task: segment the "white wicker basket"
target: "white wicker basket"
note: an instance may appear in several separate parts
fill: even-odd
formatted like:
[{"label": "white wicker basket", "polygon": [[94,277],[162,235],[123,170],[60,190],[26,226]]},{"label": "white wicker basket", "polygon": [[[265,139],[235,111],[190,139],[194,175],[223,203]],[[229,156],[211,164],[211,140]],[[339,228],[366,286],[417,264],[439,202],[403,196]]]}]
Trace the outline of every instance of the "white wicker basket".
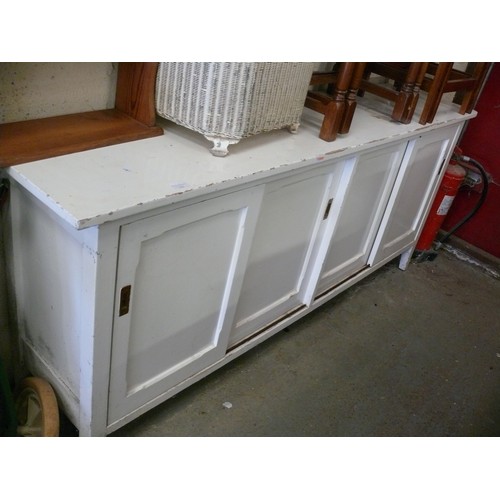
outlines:
[{"label": "white wicker basket", "polygon": [[314,65],[314,63],[282,62],[277,63],[261,62],[166,62],[159,65],[156,87],[156,112],[161,116],[200,133],[215,144],[211,153],[217,156],[226,156],[228,145],[236,143],[242,138],[268,131],[287,127],[293,132],[297,131]]}]

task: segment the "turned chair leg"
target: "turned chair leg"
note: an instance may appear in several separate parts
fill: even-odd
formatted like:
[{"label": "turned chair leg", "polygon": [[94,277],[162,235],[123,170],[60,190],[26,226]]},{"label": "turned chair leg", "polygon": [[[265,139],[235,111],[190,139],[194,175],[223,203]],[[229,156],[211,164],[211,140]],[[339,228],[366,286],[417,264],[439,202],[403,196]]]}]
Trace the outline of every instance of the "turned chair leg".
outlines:
[{"label": "turned chair leg", "polygon": [[420,86],[425,75],[426,63],[411,63],[406,74],[405,78],[395,102],[392,115],[392,119],[405,124],[410,123],[416,106],[419,94]]},{"label": "turned chair leg", "polygon": [[356,98],[364,75],[367,63],[356,63],[356,66],[353,71],[350,85],[346,97],[346,103],[344,113],[340,124],[339,133],[344,134],[349,132],[352,121],[357,104]]},{"label": "turned chair leg", "polygon": [[419,123],[424,125],[433,121],[441,100],[444,90],[446,84],[453,67],[453,63],[448,62],[446,63],[439,63],[436,70],[434,77],[429,89],[422,113],[420,117]]},{"label": "turned chair leg", "polygon": [[476,81],[474,88],[464,92],[461,100],[460,113],[463,114],[472,112],[476,103],[478,95],[482,88],[484,82],[488,73],[490,67],[490,63],[484,62],[476,62],[472,74]]},{"label": "turned chair leg", "polygon": [[353,73],[356,68],[356,63],[342,63],[340,67],[335,85],[331,97],[324,110],[324,117],[319,136],[323,140],[330,142],[334,141],[340,129],[346,109],[346,98],[352,78]]}]

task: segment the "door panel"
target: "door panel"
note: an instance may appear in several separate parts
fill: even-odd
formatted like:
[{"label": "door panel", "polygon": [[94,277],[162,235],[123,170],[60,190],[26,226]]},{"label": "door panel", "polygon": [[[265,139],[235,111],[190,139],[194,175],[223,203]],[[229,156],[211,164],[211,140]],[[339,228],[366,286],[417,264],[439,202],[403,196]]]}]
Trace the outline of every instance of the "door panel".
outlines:
[{"label": "door panel", "polygon": [[328,252],[325,261],[316,293],[320,294],[360,270],[367,265],[368,257],[394,183],[407,143],[407,141],[360,155],[354,167],[335,226]]},{"label": "door panel", "polygon": [[[121,228],[117,281],[116,310],[113,340],[109,417],[111,421],[121,417],[223,357],[226,351],[230,327],[253,232],[262,190],[258,188],[222,197],[131,223]],[[129,305],[123,303],[123,289],[131,295]]]},{"label": "door panel", "polygon": [[265,193],[239,301],[230,340],[231,346],[305,303],[304,292],[306,270],[332,187],[337,185],[344,164],[343,160],[332,166],[318,170],[315,174],[299,175],[268,184]]},{"label": "door panel", "polygon": [[439,175],[442,171],[452,147],[456,140],[460,126],[454,126],[421,136],[411,141],[395,184],[395,188],[389,202],[381,225],[381,229],[375,243],[373,252],[369,263],[373,265],[396,256],[416,242],[423,220],[429,207],[439,180]]}]

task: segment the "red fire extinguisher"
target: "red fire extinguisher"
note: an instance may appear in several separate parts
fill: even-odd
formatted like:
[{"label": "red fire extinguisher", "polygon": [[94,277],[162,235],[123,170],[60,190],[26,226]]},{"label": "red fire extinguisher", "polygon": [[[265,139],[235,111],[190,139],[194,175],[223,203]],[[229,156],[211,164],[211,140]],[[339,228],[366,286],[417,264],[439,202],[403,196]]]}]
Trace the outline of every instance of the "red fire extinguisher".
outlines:
[{"label": "red fire extinguisher", "polygon": [[466,170],[458,164],[452,159],[449,163],[423,229],[415,248],[416,254],[428,252],[430,250],[439,230],[440,229],[456,195],[466,176]]}]

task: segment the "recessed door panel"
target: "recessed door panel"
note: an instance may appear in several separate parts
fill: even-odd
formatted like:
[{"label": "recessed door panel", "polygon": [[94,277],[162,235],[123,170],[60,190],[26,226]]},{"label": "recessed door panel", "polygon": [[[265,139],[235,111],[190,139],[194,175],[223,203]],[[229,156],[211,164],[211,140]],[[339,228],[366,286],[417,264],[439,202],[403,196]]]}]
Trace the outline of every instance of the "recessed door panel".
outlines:
[{"label": "recessed door panel", "polygon": [[317,292],[321,293],[358,271],[367,265],[367,261],[381,220],[394,183],[407,143],[407,141],[360,155],[354,167],[335,226],[329,249],[326,257]]},{"label": "recessed door panel", "polygon": [[374,248],[373,253],[370,257],[370,264],[376,264],[382,261],[396,256],[416,242],[422,224],[436,189],[439,179],[439,174],[443,171],[447,156],[456,139],[459,127],[456,126],[418,137],[410,142],[407,152],[395,184],[395,188],[388,204]]},{"label": "recessed door panel", "polygon": [[234,345],[285,314],[304,304],[305,274],[309,261],[333,185],[337,183],[344,163],[340,162],[332,167],[319,169],[315,174],[298,175],[271,183],[267,185],[238,305],[233,329],[230,339],[230,346]]},{"label": "recessed door panel", "polygon": [[250,239],[253,233],[260,194],[260,188],[222,197],[125,225],[121,229],[113,343],[109,414],[111,421],[121,417],[223,357],[226,351],[229,331],[248,253]]}]

